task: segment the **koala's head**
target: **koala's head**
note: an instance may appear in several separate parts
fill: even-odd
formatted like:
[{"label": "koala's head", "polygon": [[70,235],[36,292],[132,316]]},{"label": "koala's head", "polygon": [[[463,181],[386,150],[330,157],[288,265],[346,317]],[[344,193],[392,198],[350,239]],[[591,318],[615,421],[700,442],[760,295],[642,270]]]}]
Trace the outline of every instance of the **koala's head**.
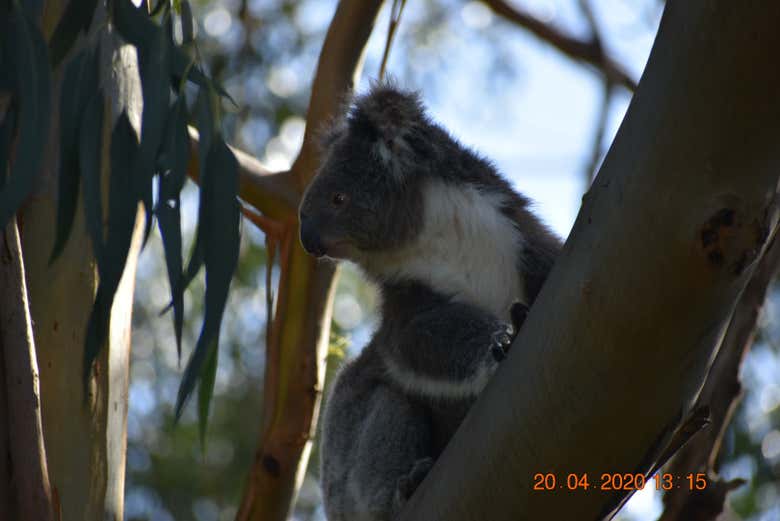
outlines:
[{"label": "koala's head", "polygon": [[420,185],[430,162],[430,145],[426,135],[431,126],[417,97],[387,85],[374,86],[369,93],[354,100],[344,116],[335,122],[325,136],[322,165],[304,195],[300,208],[301,242],[305,250],[312,255],[349,259],[360,263],[367,255],[397,248],[413,238],[420,227],[423,209]]}]

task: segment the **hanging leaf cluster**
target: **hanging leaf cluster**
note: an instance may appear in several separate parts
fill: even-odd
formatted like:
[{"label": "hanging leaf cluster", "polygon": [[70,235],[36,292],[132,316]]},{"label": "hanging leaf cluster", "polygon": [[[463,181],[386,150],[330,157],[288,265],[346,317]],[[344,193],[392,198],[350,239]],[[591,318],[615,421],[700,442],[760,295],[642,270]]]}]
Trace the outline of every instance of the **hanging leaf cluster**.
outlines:
[{"label": "hanging leaf cluster", "polygon": [[[67,7],[48,45],[34,21],[36,13],[15,2],[0,9],[0,91],[12,92],[11,103],[0,127],[0,226],[4,226],[31,192],[44,155],[50,115],[51,69],[64,66],[60,100],[60,162],[56,235],[50,262],[54,262],[66,247],[81,196],[87,230],[98,267],[99,285],[87,327],[84,363],[84,385],[108,336],[111,307],[123,273],[133,235],[139,203],[145,210],[144,243],[156,221],[162,237],[170,286],[177,351],[181,357],[184,291],[202,268],[206,271],[205,312],[201,332],[184,372],[176,404],[176,418],[198,384],[198,413],[203,436],[215,379],[219,333],[230,284],[238,259],[239,241],[238,162],[220,133],[220,99],[229,95],[203,72],[191,55],[193,28],[188,0],[161,0],[150,13],[145,1],[137,9],[130,0],[111,0],[107,6],[111,24],[123,39],[136,47],[143,95],[140,137],[126,112],[120,114],[109,135],[107,208],[103,209],[102,186],[105,95],[101,87],[100,62],[101,50],[97,37],[66,60],[80,33],[89,34],[97,0],[72,0]],[[180,194],[186,178],[191,146],[187,126],[192,122],[199,129],[199,178],[201,186],[196,238],[185,269],[183,260],[180,206]],[[199,87],[198,97],[190,111],[183,86],[188,80]],[[15,137],[14,158],[7,180],[10,150]]]}]

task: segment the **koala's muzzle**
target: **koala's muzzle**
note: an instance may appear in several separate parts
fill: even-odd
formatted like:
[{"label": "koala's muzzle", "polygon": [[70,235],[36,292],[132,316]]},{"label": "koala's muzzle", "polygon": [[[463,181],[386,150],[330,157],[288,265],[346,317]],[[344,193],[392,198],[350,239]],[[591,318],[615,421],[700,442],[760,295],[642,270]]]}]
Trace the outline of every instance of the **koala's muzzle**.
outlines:
[{"label": "koala's muzzle", "polygon": [[300,215],[300,237],[301,243],[305,251],[310,254],[317,257],[323,256],[326,252],[322,239],[313,220],[303,215]]}]

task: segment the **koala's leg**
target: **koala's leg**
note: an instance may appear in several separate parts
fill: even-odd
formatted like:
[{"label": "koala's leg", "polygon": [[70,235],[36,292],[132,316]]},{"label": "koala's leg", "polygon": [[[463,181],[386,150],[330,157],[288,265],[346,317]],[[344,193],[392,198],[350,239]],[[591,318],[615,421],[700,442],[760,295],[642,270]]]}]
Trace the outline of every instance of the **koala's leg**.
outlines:
[{"label": "koala's leg", "polygon": [[376,358],[370,353],[345,367],[335,382],[327,403],[323,423],[321,454],[321,481],[325,506],[329,521],[390,521],[394,519],[405,502],[424,476],[426,459],[431,457],[431,429],[428,413],[421,405],[411,402],[401,390],[384,382],[378,375],[376,362],[367,362],[367,358]]}]

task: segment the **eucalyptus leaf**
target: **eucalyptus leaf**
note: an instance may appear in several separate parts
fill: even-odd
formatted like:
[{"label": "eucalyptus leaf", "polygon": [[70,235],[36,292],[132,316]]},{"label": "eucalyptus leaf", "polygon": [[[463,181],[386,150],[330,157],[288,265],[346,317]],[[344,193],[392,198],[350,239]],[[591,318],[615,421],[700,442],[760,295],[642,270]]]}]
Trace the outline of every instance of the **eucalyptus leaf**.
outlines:
[{"label": "eucalyptus leaf", "polygon": [[146,225],[144,235],[144,244],[148,238],[153,220],[153,193],[152,184],[155,171],[155,162],[163,136],[170,96],[170,82],[168,78],[170,69],[170,49],[165,32],[160,29],[155,36],[154,40],[148,43],[148,47],[139,52],[140,69],[142,84],[143,102],[141,142],[135,165],[135,175],[139,191],[136,196],[144,203],[146,214]]},{"label": "eucalyptus leaf", "polygon": [[105,255],[106,264],[100,271],[100,277],[109,283],[108,288],[114,292],[118,286],[126,262],[136,218],[137,208],[137,200],[132,196],[137,179],[131,167],[133,160],[140,153],[136,133],[131,124],[127,113],[122,111],[112,132],[110,154],[109,211]]},{"label": "eucalyptus leaf", "polygon": [[12,91],[14,86],[14,79],[10,69],[10,56],[6,56],[11,53],[12,43],[10,39],[11,35],[8,27],[10,10],[3,5],[0,0],[0,92],[8,91]]},{"label": "eucalyptus leaf", "polygon": [[103,220],[101,181],[101,161],[104,103],[102,91],[99,90],[89,101],[81,117],[78,138],[79,151],[78,158],[79,168],[82,180],[82,190],[86,227],[93,246],[93,253],[97,261],[99,268],[105,265],[104,255]]},{"label": "eucalyptus leaf", "polygon": [[167,13],[170,9],[170,0],[158,0],[155,6],[150,13],[151,16],[156,16],[160,14],[160,13],[164,11]]},{"label": "eucalyptus leaf", "polygon": [[128,42],[136,46],[139,51],[145,51],[150,43],[155,42],[160,31],[160,27],[148,16],[144,7],[145,3],[138,7],[133,4],[131,0],[113,0],[112,20],[117,30],[122,37]]},{"label": "eucalyptus leaf", "polygon": [[134,178],[132,168],[133,159],[138,153],[137,137],[126,113],[122,111],[112,132],[110,152],[109,211],[107,237],[103,253],[103,262],[98,265],[100,281],[96,298],[88,325],[85,349],[84,374],[86,384],[94,361],[105,343],[110,325],[110,313],[113,300],[124,270],[132,238],[136,217],[137,201],[134,195]]},{"label": "eucalyptus leaf", "polygon": [[224,87],[217,82],[208,78],[200,67],[196,65],[190,66],[192,59],[181,47],[176,47],[172,57],[172,72],[176,85],[189,67],[189,72],[187,79],[194,84],[202,88],[212,88],[221,96],[229,100],[234,106],[238,106],[236,102],[224,88]]},{"label": "eucalyptus leaf", "polygon": [[6,39],[17,52],[9,52],[6,57],[14,84],[18,106],[18,138],[11,172],[0,192],[0,228],[4,227],[32,191],[36,177],[39,173],[48,136],[51,99],[51,83],[47,50],[43,37],[35,24],[28,18],[20,5],[15,3],[6,22],[8,31]]},{"label": "eucalyptus leaf", "polygon": [[96,91],[98,73],[97,50],[84,49],[70,61],[65,69],[62,83],[60,99],[60,154],[58,188],[58,199],[55,242],[50,259],[51,263],[60,255],[69,237],[76,212],[80,179],[79,154],[78,141],[81,117],[89,100],[88,93]]},{"label": "eucalyptus leaf", "polygon": [[185,290],[198,273],[204,261],[204,244],[203,237],[206,218],[204,213],[206,208],[204,201],[206,196],[203,183],[206,176],[206,161],[209,151],[215,124],[209,100],[209,90],[201,87],[194,106],[196,123],[199,129],[199,177],[201,181],[201,187],[199,201],[198,224],[196,230],[195,239],[189,257],[189,261],[182,280],[181,291]]},{"label": "eucalyptus leaf", "polygon": [[237,264],[240,238],[239,233],[240,207],[236,196],[238,185],[238,166],[236,158],[221,138],[217,137],[213,140],[205,160],[206,165],[204,175],[201,181],[202,205],[199,225],[202,231],[204,262],[206,269],[205,313],[202,329],[195,348],[186,367],[179,390],[176,407],[176,418],[180,416],[183,405],[191,394],[198,379],[202,376],[212,342],[217,342],[222,318],[226,304],[230,283]]},{"label": "eucalyptus leaf", "polygon": [[188,0],[182,0],[179,4],[179,9],[174,11],[172,18],[174,41],[179,45],[188,44],[194,41],[197,29],[197,24],[195,20],[191,4]]},{"label": "eucalyptus leaf", "polygon": [[57,25],[49,43],[50,55],[50,59],[52,68],[56,68],[72,47],[80,31],[87,33],[91,24],[98,0],[71,0],[67,5]]},{"label": "eucalyptus leaf", "polygon": [[213,392],[218,362],[218,338],[211,342],[198,387],[198,420],[200,441],[202,450],[205,452],[205,439],[211,400],[213,396]]},{"label": "eucalyptus leaf", "polygon": [[183,325],[183,291],[181,219],[180,214],[180,193],[186,178],[186,169],[189,158],[190,142],[187,127],[187,111],[185,99],[182,95],[172,107],[169,114],[165,133],[166,139],[163,146],[164,156],[162,171],[158,176],[159,186],[159,199],[156,213],[158,225],[162,237],[172,298],[171,303],[174,313],[174,324],[177,346],[177,355],[181,358],[181,340]]},{"label": "eucalyptus leaf", "polygon": [[194,241],[190,249],[189,255],[189,259],[186,270],[184,272],[181,284],[181,291],[186,290],[197,275],[203,265],[204,259],[203,242],[201,238],[201,235],[196,228],[196,233]]},{"label": "eucalyptus leaf", "polygon": [[8,166],[10,155],[10,150],[13,136],[17,126],[17,110],[15,105],[11,104],[7,110],[5,117],[0,125],[0,191],[3,188],[8,170]]},{"label": "eucalyptus leaf", "polygon": [[30,20],[34,20],[38,19],[41,15],[43,6],[43,0],[16,0],[21,4],[24,9],[27,16]]},{"label": "eucalyptus leaf", "polygon": [[[114,0],[113,19],[119,33],[125,40],[134,45],[142,52],[146,52],[152,42],[156,42],[159,35],[164,30],[150,18],[142,8],[136,8],[130,0]],[[188,80],[201,87],[212,87],[222,96],[228,99],[236,107],[236,102],[221,85],[208,78],[198,66],[191,66],[191,58],[185,50],[175,45],[171,38],[171,57],[172,61],[170,72],[173,76],[174,88],[189,68]]]}]

